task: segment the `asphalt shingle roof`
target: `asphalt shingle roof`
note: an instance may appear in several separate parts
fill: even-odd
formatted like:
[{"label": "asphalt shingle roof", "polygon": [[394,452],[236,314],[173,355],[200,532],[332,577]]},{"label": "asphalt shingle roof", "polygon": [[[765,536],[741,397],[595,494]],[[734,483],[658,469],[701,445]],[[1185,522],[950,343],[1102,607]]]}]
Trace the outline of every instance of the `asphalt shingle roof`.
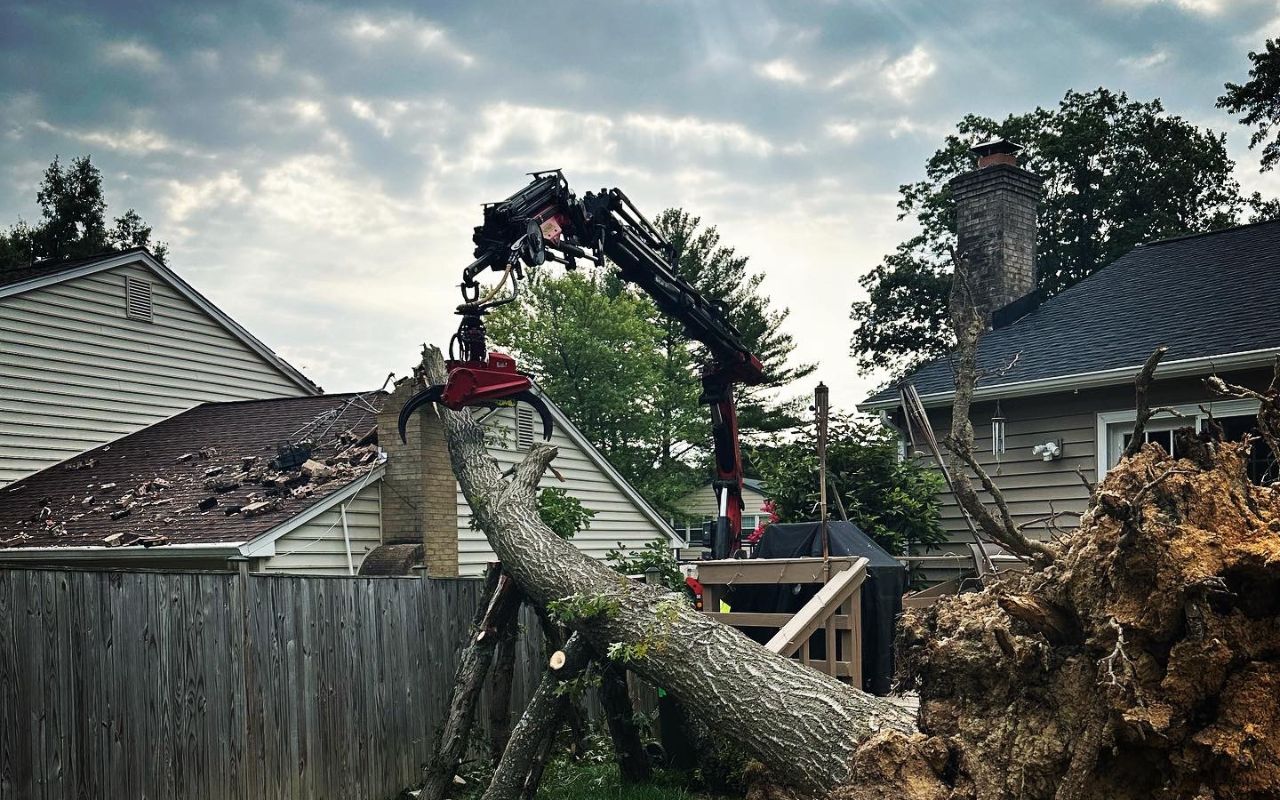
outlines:
[{"label": "asphalt shingle roof", "polygon": [[[1166,240],[1139,247],[1009,325],[985,334],[979,345],[979,369],[989,373],[978,386],[1017,383],[1140,366],[1157,346],[1167,345],[1166,362],[1280,347],[1280,220]],[[906,378],[922,396],[954,389],[950,360],[943,358],[927,363]],[[873,395],[866,403],[896,398],[897,383]],[[1000,373],[1017,356],[1017,362]]]},{"label": "asphalt shingle roof", "polygon": [[139,247],[118,251],[110,251],[83,258],[67,260],[48,260],[36,262],[26,266],[0,268],[0,288],[72,270],[102,260],[126,254],[147,252],[144,248]]},{"label": "asphalt shingle roof", "polygon": [[[167,544],[249,541],[375,469],[377,450],[365,443],[374,435],[376,412],[386,395],[373,392],[204,404],[44,470],[0,489],[0,561],[6,548],[123,545],[142,537],[162,537]],[[298,467],[277,470],[269,466],[281,443],[312,441],[312,460],[333,462],[332,474],[308,479]],[[258,514],[234,511],[256,500],[268,503]],[[112,534],[125,534],[112,542],[106,540]],[[200,508],[211,499],[217,504]]]}]

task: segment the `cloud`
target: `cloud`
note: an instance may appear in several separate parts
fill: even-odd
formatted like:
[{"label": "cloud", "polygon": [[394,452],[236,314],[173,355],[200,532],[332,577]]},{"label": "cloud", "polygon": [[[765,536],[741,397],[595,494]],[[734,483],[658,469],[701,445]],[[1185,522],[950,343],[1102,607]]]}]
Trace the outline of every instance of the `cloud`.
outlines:
[{"label": "cloud", "polygon": [[159,52],[146,44],[133,40],[123,40],[105,43],[102,47],[101,54],[104,60],[112,63],[128,65],[150,71],[159,69],[162,65],[162,58]]},{"label": "cloud", "polygon": [[917,88],[936,72],[936,65],[930,53],[923,45],[917,44],[906,54],[894,58],[885,53],[862,59],[835,73],[826,83],[828,89],[851,88],[855,97],[871,97],[884,92],[901,101],[908,100]]},{"label": "cloud", "polygon": [[824,127],[827,136],[844,143],[850,143],[857,139],[862,130],[861,126],[857,123],[852,121],[829,121]]},{"label": "cloud", "polygon": [[1140,70],[1147,70],[1167,64],[1171,57],[1169,51],[1165,49],[1156,49],[1145,55],[1122,58],[1120,62],[1122,65]]},{"label": "cloud", "polygon": [[190,156],[197,154],[192,149],[178,146],[165,134],[155,130],[137,127],[121,130],[102,129],[94,130],[80,130],[56,126],[44,120],[35,120],[33,126],[47,133],[63,137],[82,144],[99,147],[132,155],[141,155],[164,152]]},{"label": "cloud", "polygon": [[164,210],[171,229],[188,236],[194,232],[187,224],[197,213],[216,212],[232,204],[240,204],[249,200],[249,192],[237,171],[226,171],[209,178],[185,181],[176,179],[168,181],[164,194]]},{"label": "cloud", "polygon": [[923,46],[917,45],[907,54],[891,62],[883,69],[882,73],[890,93],[901,99],[905,99],[910,94],[936,71],[936,65],[928,52]]},{"label": "cloud", "polygon": [[381,46],[396,41],[411,43],[420,51],[442,57],[465,67],[472,66],[476,61],[475,57],[465,49],[456,44],[443,27],[408,14],[402,15],[391,15],[378,18],[362,15],[344,21],[345,30],[351,38],[363,44],[377,44]]},{"label": "cloud", "polygon": [[802,85],[808,82],[809,76],[792,62],[786,59],[776,59],[757,65],[755,69],[756,74],[774,82]]},{"label": "cloud", "polygon": [[523,170],[548,168],[554,166],[577,171],[606,172],[621,168],[615,160],[617,146],[614,136],[615,123],[606,116],[545,107],[498,103],[480,110],[475,130],[464,145],[460,158],[447,158],[449,163],[442,165],[445,170],[465,169],[471,171],[485,171],[500,165],[522,166]]},{"label": "cloud", "polygon": [[1114,5],[1141,8],[1157,6],[1172,6],[1181,10],[1206,16],[1214,16],[1219,14],[1227,8],[1231,0],[1105,0]]},{"label": "cloud", "polygon": [[628,114],[624,119],[624,125],[632,131],[650,137],[655,141],[685,148],[692,148],[704,153],[729,151],[758,156],[768,156],[775,150],[774,145],[766,138],[753,132],[739,123],[707,121],[693,116],[675,117],[651,114]]}]

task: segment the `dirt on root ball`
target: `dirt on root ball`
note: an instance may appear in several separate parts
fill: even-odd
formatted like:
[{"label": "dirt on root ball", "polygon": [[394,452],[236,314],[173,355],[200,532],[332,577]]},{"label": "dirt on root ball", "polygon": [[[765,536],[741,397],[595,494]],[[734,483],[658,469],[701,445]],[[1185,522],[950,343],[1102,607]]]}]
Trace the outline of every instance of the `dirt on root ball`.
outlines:
[{"label": "dirt on root ball", "polygon": [[906,614],[899,643],[904,684],[921,692],[920,738],[882,737],[867,743],[858,758],[859,783],[832,794],[842,800],[1056,798],[1251,800],[1280,797],[1280,490],[1250,484],[1245,473],[1245,447],[1200,436],[1186,450],[1193,458],[1174,459],[1152,444],[1108,473],[1079,529],[1063,543],[1058,560],[1045,571],[1009,575],[980,593],[961,596]]}]

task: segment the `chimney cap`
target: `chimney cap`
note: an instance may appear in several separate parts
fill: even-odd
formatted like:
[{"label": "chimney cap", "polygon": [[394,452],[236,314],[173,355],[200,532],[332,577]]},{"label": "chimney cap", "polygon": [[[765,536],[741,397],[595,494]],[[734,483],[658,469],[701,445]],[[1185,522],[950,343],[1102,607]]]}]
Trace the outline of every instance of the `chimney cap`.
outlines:
[{"label": "chimney cap", "polygon": [[1008,154],[1012,155],[1017,153],[1024,149],[1022,146],[1010,140],[1002,138],[998,138],[977,144],[971,148],[970,152],[979,157],[1000,154]]},{"label": "chimney cap", "polygon": [[978,144],[971,148],[970,152],[978,158],[978,169],[997,164],[1017,165],[1017,153],[1025,148],[1009,139],[999,138]]}]

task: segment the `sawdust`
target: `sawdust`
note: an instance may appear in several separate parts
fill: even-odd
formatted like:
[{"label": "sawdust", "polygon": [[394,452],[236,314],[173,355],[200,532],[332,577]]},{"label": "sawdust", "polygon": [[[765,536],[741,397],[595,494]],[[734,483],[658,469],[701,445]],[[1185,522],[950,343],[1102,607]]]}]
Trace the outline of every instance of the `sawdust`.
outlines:
[{"label": "sawdust", "polygon": [[1245,476],[1245,447],[1183,432],[1185,458],[1174,460],[1153,444],[1108,473],[1078,531],[1065,544],[1056,563],[1044,571],[1011,575],[980,593],[961,596],[906,615],[900,641],[904,686],[920,690],[920,738],[882,737],[865,744],[857,759],[858,783],[834,792],[831,800],[935,800],[967,798],[1070,798],[1248,800],[1280,797],[1280,489],[1252,485]]}]

